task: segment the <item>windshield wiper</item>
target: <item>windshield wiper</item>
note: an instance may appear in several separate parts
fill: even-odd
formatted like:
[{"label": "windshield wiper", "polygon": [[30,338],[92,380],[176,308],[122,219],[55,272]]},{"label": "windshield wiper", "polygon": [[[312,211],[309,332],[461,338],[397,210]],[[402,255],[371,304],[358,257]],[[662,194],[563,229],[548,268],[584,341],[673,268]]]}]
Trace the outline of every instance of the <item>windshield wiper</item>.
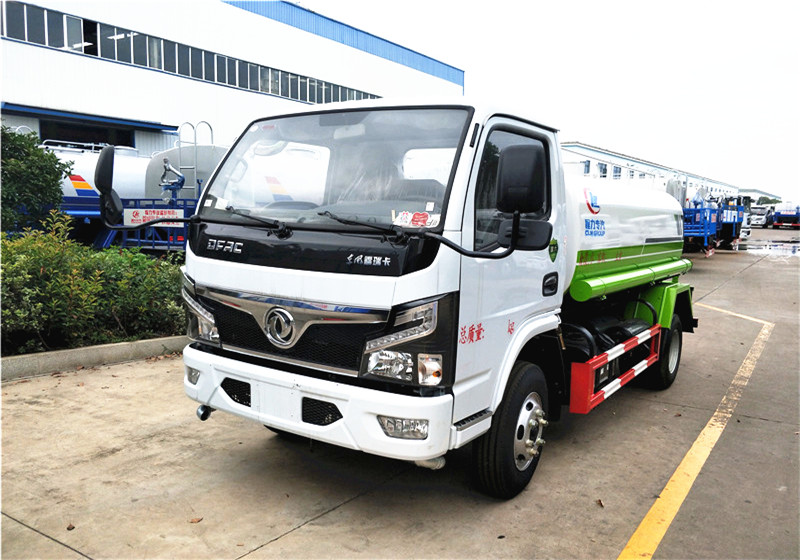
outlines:
[{"label": "windshield wiper", "polygon": [[265,225],[272,229],[276,230],[275,235],[280,239],[284,239],[289,237],[292,235],[292,231],[284,222],[274,219],[255,216],[231,206],[227,206],[225,210],[233,214],[235,214]]},{"label": "windshield wiper", "polygon": [[395,236],[395,242],[400,243],[407,242],[409,235],[403,229],[398,226],[392,225],[388,226],[375,223],[349,219],[338,216],[326,210],[322,212],[317,212],[318,215],[327,217],[340,223],[347,225],[359,226],[366,227],[380,231],[386,234],[391,234]]}]

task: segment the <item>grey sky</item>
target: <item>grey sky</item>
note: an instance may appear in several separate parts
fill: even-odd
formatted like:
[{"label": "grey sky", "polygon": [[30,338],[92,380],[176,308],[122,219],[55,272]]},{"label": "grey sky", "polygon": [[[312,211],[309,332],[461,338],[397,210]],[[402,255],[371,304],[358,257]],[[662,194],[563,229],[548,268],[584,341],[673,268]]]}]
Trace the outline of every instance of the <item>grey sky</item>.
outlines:
[{"label": "grey sky", "polygon": [[764,0],[757,2],[690,1],[680,0],[667,2],[562,0],[468,2],[445,0],[407,0],[401,3],[363,0],[301,0],[301,6],[431,56],[465,71],[465,93],[469,96],[494,96],[529,105],[538,120],[561,129],[561,140],[577,140],[726,182],[744,189],[761,189],[800,202],[800,36],[797,29],[797,4],[791,0]]}]

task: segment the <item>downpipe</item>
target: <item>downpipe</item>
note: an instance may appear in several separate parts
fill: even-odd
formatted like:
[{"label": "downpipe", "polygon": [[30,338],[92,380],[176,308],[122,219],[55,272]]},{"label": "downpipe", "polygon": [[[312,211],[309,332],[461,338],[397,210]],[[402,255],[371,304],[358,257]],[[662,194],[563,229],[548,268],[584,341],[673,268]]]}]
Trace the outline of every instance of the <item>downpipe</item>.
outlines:
[{"label": "downpipe", "polygon": [[197,408],[196,413],[197,417],[202,421],[206,421],[210,417],[211,413],[216,410],[206,405],[201,405]]}]

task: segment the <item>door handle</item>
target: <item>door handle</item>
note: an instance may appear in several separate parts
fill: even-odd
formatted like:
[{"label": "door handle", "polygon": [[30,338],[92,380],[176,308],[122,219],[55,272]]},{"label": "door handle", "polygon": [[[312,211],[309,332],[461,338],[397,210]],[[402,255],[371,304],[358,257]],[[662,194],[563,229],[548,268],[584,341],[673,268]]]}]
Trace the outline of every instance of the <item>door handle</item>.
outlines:
[{"label": "door handle", "polygon": [[554,272],[546,275],[543,279],[542,289],[542,293],[544,297],[555,295],[558,290],[558,273]]}]

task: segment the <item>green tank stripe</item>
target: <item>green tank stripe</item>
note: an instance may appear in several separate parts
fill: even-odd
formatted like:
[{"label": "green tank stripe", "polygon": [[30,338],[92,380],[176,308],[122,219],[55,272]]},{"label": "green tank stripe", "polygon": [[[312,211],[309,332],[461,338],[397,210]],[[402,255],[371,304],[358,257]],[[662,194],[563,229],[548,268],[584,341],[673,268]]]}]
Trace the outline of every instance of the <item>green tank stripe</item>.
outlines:
[{"label": "green tank stripe", "polygon": [[641,246],[619,247],[584,251],[578,253],[574,279],[581,279],[622,272],[629,270],[635,270],[644,266],[680,259],[683,247],[683,241],[656,243]]},{"label": "green tank stripe", "polygon": [[684,273],[691,268],[691,262],[681,258],[683,244],[681,240],[673,242],[654,243],[643,246],[625,247],[580,251],[574,277],[570,285],[569,294],[578,301],[582,301],[642,285],[658,280]]}]

